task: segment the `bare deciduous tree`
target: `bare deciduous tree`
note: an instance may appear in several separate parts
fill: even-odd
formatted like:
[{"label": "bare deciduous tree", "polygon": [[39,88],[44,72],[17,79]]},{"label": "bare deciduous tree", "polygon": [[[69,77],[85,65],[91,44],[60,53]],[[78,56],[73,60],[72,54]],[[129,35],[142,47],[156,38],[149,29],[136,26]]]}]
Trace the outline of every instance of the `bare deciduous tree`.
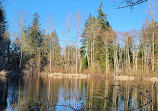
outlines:
[{"label": "bare deciduous tree", "polygon": [[24,41],[26,41],[25,38],[24,30],[27,20],[27,13],[23,11],[19,11],[17,14],[18,22],[17,20],[18,24],[18,25],[20,29],[20,36],[21,48],[20,61],[19,69],[20,68],[22,67],[23,55],[23,50],[24,52],[26,42]]},{"label": "bare deciduous tree", "polygon": [[155,69],[154,66],[155,68],[154,64],[155,66],[154,57],[154,53],[155,47],[154,49],[155,45],[155,22],[154,24],[156,17],[157,19],[157,9],[158,9],[156,5],[156,0],[150,0],[149,5],[149,9],[148,13],[151,19],[151,24],[152,38],[152,69],[153,73]]},{"label": "bare deciduous tree", "polygon": [[49,38],[50,52],[49,51],[50,55],[50,59],[49,61],[50,63],[49,62],[50,66],[50,74],[52,70],[52,46],[51,48],[52,44],[52,33],[53,29],[54,21],[53,17],[49,16],[51,17],[48,17],[48,21],[47,22],[49,23],[47,23],[50,33]]},{"label": "bare deciduous tree", "polygon": [[67,42],[68,49],[67,60],[66,69],[66,73],[68,73],[69,69],[69,67],[70,65],[69,66],[70,62],[69,64],[70,60],[68,59],[70,59],[69,55],[70,57],[70,51],[69,47],[70,43],[70,36],[71,22],[71,14],[69,14],[67,18],[66,24],[66,28],[67,38],[68,39]]},{"label": "bare deciduous tree", "polygon": [[79,35],[81,31],[80,32],[81,23],[81,19],[80,12],[77,12],[77,37],[76,50],[76,75],[78,72],[78,45]]}]

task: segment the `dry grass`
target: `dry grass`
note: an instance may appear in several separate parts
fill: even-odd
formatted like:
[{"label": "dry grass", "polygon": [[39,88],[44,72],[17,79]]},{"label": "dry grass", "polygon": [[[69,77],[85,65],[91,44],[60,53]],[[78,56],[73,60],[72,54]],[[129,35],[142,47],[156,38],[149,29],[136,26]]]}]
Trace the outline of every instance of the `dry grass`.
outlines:
[{"label": "dry grass", "polygon": [[88,78],[89,76],[90,75],[84,74],[70,74],[58,73],[54,73],[50,74],[46,73],[42,73],[41,76],[46,77],[50,77],[61,78],[65,77],[63,78]]},{"label": "dry grass", "polygon": [[[60,69],[57,69],[56,72],[61,72],[59,73],[50,74],[47,72],[46,74],[42,74],[42,75],[47,76],[48,73],[48,77],[63,78],[63,77],[68,78],[81,78],[96,77],[96,76],[101,77],[105,77],[116,78],[114,79],[122,81],[126,81],[141,80],[139,79],[145,80],[154,81],[152,82],[158,81],[158,75],[155,73],[156,74],[152,73],[152,71],[145,72],[142,70],[135,71],[131,69],[132,70],[122,70],[121,72],[121,70],[117,73],[115,73],[115,75],[113,70],[109,70],[109,72],[107,74],[98,72],[98,70],[94,69],[96,70],[92,70],[95,72],[92,72],[91,68],[86,68],[88,69],[84,69],[81,73],[83,74],[65,74],[65,72]],[[113,76],[116,75],[115,77]]]},{"label": "dry grass", "polygon": [[90,72],[91,74],[90,69],[86,68],[88,69],[85,69],[81,72],[85,74],[90,74]]},{"label": "dry grass", "polygon": [[3,70],[1,71],[0,72],[1,77],[2,76],[6,76],[7,72],[8,71]]},{"label": "dry grass", "polygon": [[115,79],[118,80],[126,81],[130,80],[131,81],[135,80],[135,77],[129,76],[116,76]]}]

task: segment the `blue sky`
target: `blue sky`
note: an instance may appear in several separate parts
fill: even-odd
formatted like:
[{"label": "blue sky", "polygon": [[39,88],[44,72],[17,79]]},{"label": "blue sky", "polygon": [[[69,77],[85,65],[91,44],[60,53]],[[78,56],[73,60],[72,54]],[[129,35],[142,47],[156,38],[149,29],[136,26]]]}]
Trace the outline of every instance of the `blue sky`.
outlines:
[{"label": "blue sky", "polygon": [[[82,19],[82,24],[84,24],[90,13],[93,15],[97,15],[97,10],[100,4],[101,0],[10,0],[12,1],[8,1],[7,6],[6,4],[7,19],[10,25],[10,30],[16,30],[13,24],[17,18],[16,19],[17,12],[22,11],[27,12],[28,18],[28,24],[31,24],[33,16],[33,15],[36,11],[40,16],[41,27],[42,29],[45,27],[46,21],[48,16],[52,16],[54,19],[54,28],[56,29],[60,39],[60,43],[63,44],[65,43],[65,35],[63,34],[64,26],[68,14],[74,15],[75,16],[78,11],[81,13]],[[135,29],[137,30],[141,29],[141,27],[146,17],[145,9],[146,9],[148,2],[146,2],[137,6],[133,7],[133,9],[128,8],[120,9],[115,9],[115,7],[112,1],[113,0],[102,0],[103,2],[103,10],[108,16],[108,20],[115,31],[127,31],[131,29]]]}]

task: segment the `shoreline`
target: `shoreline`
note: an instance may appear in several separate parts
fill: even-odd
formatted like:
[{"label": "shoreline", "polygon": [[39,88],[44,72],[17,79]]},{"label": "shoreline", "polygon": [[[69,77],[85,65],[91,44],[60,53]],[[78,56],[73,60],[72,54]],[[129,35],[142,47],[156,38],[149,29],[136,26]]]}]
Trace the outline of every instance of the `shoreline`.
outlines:
[{"label": "shoreline", "polygon": [[[45,72],[41,73],[41,74],[37,76],[43,77],[46,78],[44,77],[57,78],[72,78],[77,79],[75,78],[82,79],[97,78],[103,78],[112,79],[120,81],[129,81],[140,80],[147,81],[158,82],[158,76],[146,77],[139,76],[135,76],[131,75],[132,76],[126,75],[115,75],[117,76],[111,75],[108,76],[104,75],[99,75],[83,74],[73,74],[57,73],[43,73]],[[8,78],[23,77],[27,76],[31,76],[32,75],[28,75],[26,74],[22,75],[20,74],[16,76],[10,75],[5,74],[5,72],[2,73],[1,71],[0,75],[0,79]]]},{"label": "shoreline", "polygon": [[43,77],[49,77],[53,78],[51,77],[60,78],[75,78],[73,77],[78,78],[87,78],[92,77],[88,74],[71,74],[57,73],[50,73],[52,74],[45,73],[41,73],[40,76]]},{"label": "shoreline", "polygon": [[45,77],[56,78],[75,78],[73,79],[78,78],[82,79],[95,78],[103,78],[112,79],[120,81],[127,81],[142,80],[146,80],[144,81],[148,80],[146,81],[158,82],[158,77],[154,76],[156,77],[143,77],[139,76],[141,77],[133,76],[122,75],[110,76],[98,75],[84,74],[71,74],[57,73],[53,73],[49,74],[45,73],[40,74],[41,77]]}]

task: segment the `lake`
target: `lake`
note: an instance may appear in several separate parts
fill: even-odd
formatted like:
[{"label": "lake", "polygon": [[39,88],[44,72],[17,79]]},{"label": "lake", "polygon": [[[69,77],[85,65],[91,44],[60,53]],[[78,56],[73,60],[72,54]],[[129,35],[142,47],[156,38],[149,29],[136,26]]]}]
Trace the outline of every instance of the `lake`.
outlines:
[{"label": "lake", "polygon": [[36,111],[40,110],[61,111],[81,111],[86,110],[95,111],[126,110],[124,111],[131,110],[143,110],[147,111],[158,110],[158,92],[157,83],[146,81],[137,80],[135,81],[117,81],[112,79],[100,78],[91,78],[85,79],[73,78],[50,78],[28,77],[24,77],[17,79],[12,78],[6,79],[0,79],[0,110],[13,111],[19,110],[22,111]]}]

